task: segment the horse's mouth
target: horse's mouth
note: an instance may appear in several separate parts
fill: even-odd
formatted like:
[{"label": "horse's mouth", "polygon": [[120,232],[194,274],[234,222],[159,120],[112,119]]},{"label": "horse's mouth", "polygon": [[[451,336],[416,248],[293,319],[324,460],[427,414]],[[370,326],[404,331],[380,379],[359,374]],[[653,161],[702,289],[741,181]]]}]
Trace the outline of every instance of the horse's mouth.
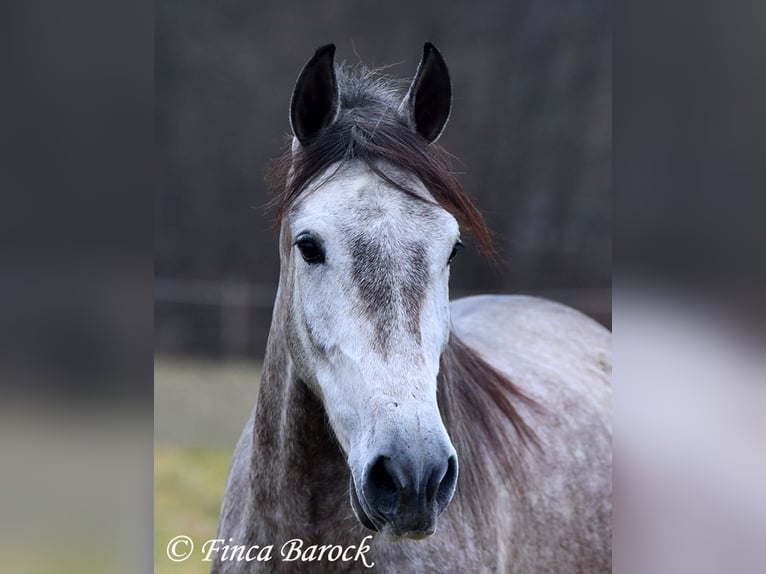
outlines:
[{"label": "horse's mouth", "polygon": [[423,531],[417,531],[397,532],[393,525],[387,523],[377,524],[364,509],[352,479],[349,486],[352,510],[359,521],[364,527],[372,531],[382,533],[390,536],[393,538],[407,538],[415,540],[422,540],[432,535],[435,531],[435,524]]}]

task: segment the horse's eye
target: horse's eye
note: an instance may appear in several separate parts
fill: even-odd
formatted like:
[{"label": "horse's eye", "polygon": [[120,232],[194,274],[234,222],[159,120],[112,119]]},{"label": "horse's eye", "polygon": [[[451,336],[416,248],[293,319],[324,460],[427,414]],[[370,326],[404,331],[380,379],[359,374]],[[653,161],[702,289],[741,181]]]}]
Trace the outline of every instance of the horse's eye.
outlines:
[{"label": "horse's eye", "polygon": [[453,248],[448,259],[448,264],[450,264],[457,254],[458,251],[464,247],[463,241],[459,240],[458,240],[453,247]]},{"label": "horse's eye", "polygon": [[320,245],[310,236],[298,237],[296,244],[301,253],[302,256],[305,261],[311,264],[317,264],[324,263],[325,260],[324,253]]}]

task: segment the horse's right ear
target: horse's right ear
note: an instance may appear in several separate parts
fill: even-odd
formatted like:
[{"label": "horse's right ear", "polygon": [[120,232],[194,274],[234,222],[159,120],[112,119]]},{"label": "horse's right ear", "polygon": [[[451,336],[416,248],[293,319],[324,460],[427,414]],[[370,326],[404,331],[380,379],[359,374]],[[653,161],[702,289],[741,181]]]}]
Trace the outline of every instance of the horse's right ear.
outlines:
[{"label": "horse's right ear", "polygon": [[317,49],[312,58],[306,63],[299,76],[292,95],[290,110],[290,120],[293,133],[302,145],[306,144],[324,128],[331,124],[335,120],[339,107],[339,96],[334,65],[335,44],[328,44]]}]

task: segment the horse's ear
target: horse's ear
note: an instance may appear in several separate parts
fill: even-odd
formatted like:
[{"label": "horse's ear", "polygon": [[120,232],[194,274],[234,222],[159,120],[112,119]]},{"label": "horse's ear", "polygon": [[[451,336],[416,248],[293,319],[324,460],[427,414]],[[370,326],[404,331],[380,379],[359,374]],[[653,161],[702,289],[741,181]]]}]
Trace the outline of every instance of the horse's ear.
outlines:
[{"label": "horse's ear", "polygon": [[424,46],[423,55],[412,83],[400,107],[400,112],[413,130],[421,135],[430,142],[435,141],[441,134],[450,115],[452,90],[448,68],[442,56],[433,44],[427,42]]},{"label": "horse's ear", "polygon": [[334,65],[335,44],[328,44],[317,49],[312,58],[306,63],[299,76],[292,95],[290,110],[290,120],[293,133],[302,145],[306,144],[324,128],[333,122],[336,118],[339,106],[339,97]]}]

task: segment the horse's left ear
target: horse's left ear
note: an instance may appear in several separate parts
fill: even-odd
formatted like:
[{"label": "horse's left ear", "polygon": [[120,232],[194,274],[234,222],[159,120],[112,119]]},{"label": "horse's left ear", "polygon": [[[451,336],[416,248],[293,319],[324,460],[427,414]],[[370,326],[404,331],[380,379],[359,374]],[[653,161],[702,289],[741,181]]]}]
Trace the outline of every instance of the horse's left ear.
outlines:
[{"label": "horse's left ear", "polygon": [[339,97],[334,65],[335,45],[329,44],[317,49],[314,55],[306,64],[302,70],[296,83],[291,100],[290,111],[290,120],[293,133],[302,145],[305,145],[324,128],[331,124],[335,120],[339,107]]},{"label": "horse's left ear", "polygon": [[450,113],[452,92],[450,76],[446,63],[440,53],[433,44],[429,42],[424,45],[423,55],[412,83],[399,109],[401,113],[412,129],[421,135],[430,142],[436,141],[443,131]]}]

